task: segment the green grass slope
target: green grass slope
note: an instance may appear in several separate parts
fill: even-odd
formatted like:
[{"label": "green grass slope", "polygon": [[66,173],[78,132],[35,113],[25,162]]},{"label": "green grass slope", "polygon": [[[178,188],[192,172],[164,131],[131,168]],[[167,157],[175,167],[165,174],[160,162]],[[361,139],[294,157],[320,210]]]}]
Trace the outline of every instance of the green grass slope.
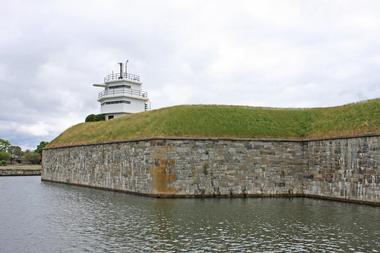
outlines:
[{"label": "green grass slope", "polygon": [[287,139],[322,138],[359,135],[371,133],[380,133],[380,98],[368,101],[335,107],[325,108],[294,109],[288,108],[268,108],[220,105],[184,105],[165,108],[126,116],[108,121],[85,123],[78,124],[68,129],[51,142],[49,147],[53,147],[77,145],[156,137],[197,137],[230,138],[252,138]]}]

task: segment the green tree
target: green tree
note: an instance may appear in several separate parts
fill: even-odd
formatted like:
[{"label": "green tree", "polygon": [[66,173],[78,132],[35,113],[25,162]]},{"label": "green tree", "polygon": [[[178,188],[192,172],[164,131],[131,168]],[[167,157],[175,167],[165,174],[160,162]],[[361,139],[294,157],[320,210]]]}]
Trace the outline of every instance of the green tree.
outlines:
[{"label": "green tree", "polygon": [[9,141],[4,139],[1,139],[0,137],[0,151],[7,152],[8,152],[8,149],[11,145]]},{"label": "green tree", "polygon": [[39,153],[41,156],[42,152],[43,148],[44,148],[50,143],[46,141],[41,141],[40,144],[38,144],[36,149],[35,152]]},{"label": "green tree", "polygon": [[17,146],[10,146],[8,149],[8,153],[10,154],[10,159],[12,163],[12,161],[16,161],[20,162],[21,160],[22,155],[22,151],[21,147]]},{"label": "green tree", "polygon": [[23,153],[22,157],[22,161],[23,163],[34,164],[39,164],[41,161],[41,155],[38,153],[33,151],[27,150],[24,152]]}]

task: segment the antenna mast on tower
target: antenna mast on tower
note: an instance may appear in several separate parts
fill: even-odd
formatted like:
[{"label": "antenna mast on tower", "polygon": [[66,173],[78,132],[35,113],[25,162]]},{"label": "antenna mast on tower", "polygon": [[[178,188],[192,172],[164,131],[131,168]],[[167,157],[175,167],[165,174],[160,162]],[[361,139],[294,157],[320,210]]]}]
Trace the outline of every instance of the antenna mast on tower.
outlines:
[{"label": "antenna mast on tower", "polygon": [[123,63],[121,62],[119,63],[120,67],[120,75],[118,79],[123,79]]}]

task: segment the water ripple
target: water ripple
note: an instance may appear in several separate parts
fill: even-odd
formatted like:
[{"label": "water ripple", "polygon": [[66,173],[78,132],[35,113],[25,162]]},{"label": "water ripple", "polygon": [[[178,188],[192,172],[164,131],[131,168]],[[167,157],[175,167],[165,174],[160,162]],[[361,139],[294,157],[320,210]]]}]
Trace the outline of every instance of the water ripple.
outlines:
[{"label": "water ripple", "polygon": [[152,199],[79,187],[48,183],[41,183],[39,177],[8,177],[0,179],[0,252],[244,252],[380,252],[380,208],[307,199]]}]

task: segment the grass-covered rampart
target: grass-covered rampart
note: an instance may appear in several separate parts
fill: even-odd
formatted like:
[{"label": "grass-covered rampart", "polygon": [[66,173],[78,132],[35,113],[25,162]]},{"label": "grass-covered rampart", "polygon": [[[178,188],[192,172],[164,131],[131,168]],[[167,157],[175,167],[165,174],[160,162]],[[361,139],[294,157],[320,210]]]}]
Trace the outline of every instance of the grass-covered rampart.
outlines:
[{"label": "grass-covered rampart", "polygon": [[51,142],[50,147],[66,146],[147,138],[162,137],[190,137],[239,138],[299,139],[322,138],[328,138],[359,135],[371,133],[380,133],[380,98],[363,102],[328,108],[308,108],[304,109],[288,108],[266,108],[242,106],[212,105],[183,105],[165,108],[142,113],[134,114],[108,121],[83,123],[74,126],[68,129]]}]

